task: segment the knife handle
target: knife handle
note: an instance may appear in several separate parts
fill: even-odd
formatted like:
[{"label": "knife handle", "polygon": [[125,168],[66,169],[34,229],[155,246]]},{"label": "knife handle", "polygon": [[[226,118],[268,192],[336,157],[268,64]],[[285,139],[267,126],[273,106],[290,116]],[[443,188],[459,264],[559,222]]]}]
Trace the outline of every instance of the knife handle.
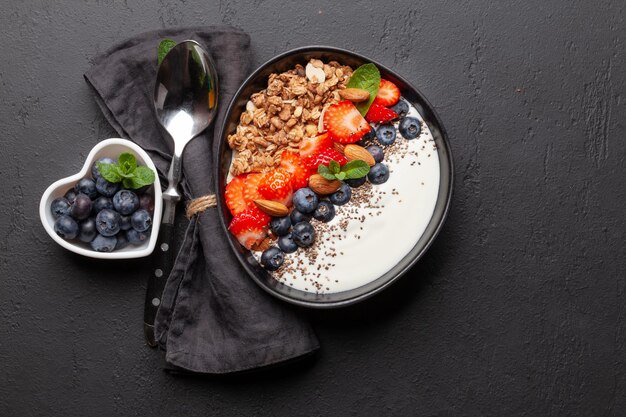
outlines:
[{"label": "knife handle", "polygon": [[162,223],[160,229],[155,249],[155,253],[153,257],[154,261],[152,265],[151,274],[148,279],[144,311],[144,333],[148,346],[152,347],[156,347],[157,343],[155,339],[154,326],[157,311],[159,307],[165,286],[167,280],[175,262],[173,245],[175,229],[173,224],[167,223]]}]

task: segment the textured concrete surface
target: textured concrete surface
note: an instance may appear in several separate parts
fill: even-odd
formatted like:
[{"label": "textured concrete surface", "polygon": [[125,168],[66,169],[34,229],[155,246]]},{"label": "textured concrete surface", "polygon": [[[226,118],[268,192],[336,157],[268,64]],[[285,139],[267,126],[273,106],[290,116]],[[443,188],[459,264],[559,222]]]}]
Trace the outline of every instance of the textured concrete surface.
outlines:
[{"label": "textured concrete surface", "polygon": [[[235,415],[620,416],[626,408],[626,269],[624,187],[626,73],[624,3],[617,1],[401,1],[379,5],[323,0],[303,3],[274,1],[112,1],[52,2],[24,0],[4,3],[0,11],[0,92],[0,174],[0,416]],[[162,27],[219,23],[233,24],[250,32],[257,65],[278,52],[311,43],[350,48],[390,65],[420,88],[438,110],[450,135],[457,168],[455,195],[449,219],[435,245],[409,278],[365,305],[342,311],[312,314],[324,348],[315,360],[292,369],[236,379],[180,378],[162,372],[159,354],[144,347],[141,328],[146,264],[141,261],[112,263],[89,261],[55,246],[39,223],[36,205],[48,183],[78,170],[92,145],[114,133],[101,116],[81,76],[96,54],[133,33]]]}]

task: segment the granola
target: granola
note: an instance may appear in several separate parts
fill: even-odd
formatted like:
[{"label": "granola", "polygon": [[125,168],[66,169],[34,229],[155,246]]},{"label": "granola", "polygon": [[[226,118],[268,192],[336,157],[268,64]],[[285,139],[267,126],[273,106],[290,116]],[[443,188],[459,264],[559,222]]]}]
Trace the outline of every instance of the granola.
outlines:
[{"label": "granola", "polygon": [[323,131],[322,116],[326,108],[342,100],[338,90],[346,89],[346,84],[353,72],[352,68],[333,61],[326,63],[312,58],[306,68],[299,64],[290,70],[279,74],[274,73],[269,76],[267,88],[252,95],[240,117],[240,121],[235,133],[228,136],[228,145],[235,151],[231,167],[231,174],[235,176],[251,172],[262,172],[278,164],[281,153],[285,150],[297,151],[301,140],[305,137],[313,137]]}]

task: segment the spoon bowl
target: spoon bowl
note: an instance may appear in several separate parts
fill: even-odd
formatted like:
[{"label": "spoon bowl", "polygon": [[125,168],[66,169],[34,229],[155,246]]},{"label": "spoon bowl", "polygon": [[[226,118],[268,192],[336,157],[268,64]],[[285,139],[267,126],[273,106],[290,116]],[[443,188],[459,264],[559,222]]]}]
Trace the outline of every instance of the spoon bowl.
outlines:
[{"label": "spoon bowl", "polygon": [[154,93],[154,100],[157,117],[160,122],[172,137],[175,143],[187,142],[208,127],[214,117],[217,104],[217,76],[215,66],[210,56],[196,41],[184,41],[173,47],[164,58],[158,70]]},{"label": "spoon bowl", "polygon": [[210,125],[216,113],[217,105],[217,76],[216,67],[210,55],[195,41],[189,40],[178,43],[167,53],[159,67],[154,90],[154,103],[157,119],[171,137],[175,146],[168,176],[168,188],[164,193],[164,199],[177,201],[181,198],[177,190],[177,186],[180,181],[182,167],[181,162],[182,153],[187,143]]}]

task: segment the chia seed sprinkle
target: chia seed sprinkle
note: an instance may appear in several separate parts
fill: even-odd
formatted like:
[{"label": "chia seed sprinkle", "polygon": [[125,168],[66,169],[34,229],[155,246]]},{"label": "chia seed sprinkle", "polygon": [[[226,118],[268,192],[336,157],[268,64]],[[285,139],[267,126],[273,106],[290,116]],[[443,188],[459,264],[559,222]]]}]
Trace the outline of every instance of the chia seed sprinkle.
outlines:
[{"label": "chia seed sprinkle", "polygon": [[[384,211],[386,206],[401,203],[402,186],[381,189],[367,181],[363,185],[352,189],[352,195],[349,203],[343,206],[335,206],[336,217],[327,224],[313,219],[311,221],[316,233],[315,243],[309,248],[299,248],[296,253],[285,255],[285,260],[281,268],[271,274],[279,283],[317,294],[334,291],[331,283],[340,284],[341,278],[333,273],[336,266],[337,257],[347,256],[343,250],[337,250],[352,242],[367,239],[367,223],[375,224],[385,220]],[[430,151],[437,151],[437,146],[430,134],[427,125],[422,122],[422,131],[416,140],[406,140],[400,135],[391,145],[383,146],[385,157],[384,163],[388,166],[392,179],[394,173],[399,176],[407,172],[402,169],[397,169],[402,160],[408,166],[421,166],[420,158],[431,157]],[[381,145],[375,139],[367,141],[364,146],[371,144]],[[348,256],[353,256],[353,252],[348,250]],[[395,122],[396,129],[399,122]],[[366,258],[369,254],[363,254]],[[360,258],[355,262],[361,262]]]}]

